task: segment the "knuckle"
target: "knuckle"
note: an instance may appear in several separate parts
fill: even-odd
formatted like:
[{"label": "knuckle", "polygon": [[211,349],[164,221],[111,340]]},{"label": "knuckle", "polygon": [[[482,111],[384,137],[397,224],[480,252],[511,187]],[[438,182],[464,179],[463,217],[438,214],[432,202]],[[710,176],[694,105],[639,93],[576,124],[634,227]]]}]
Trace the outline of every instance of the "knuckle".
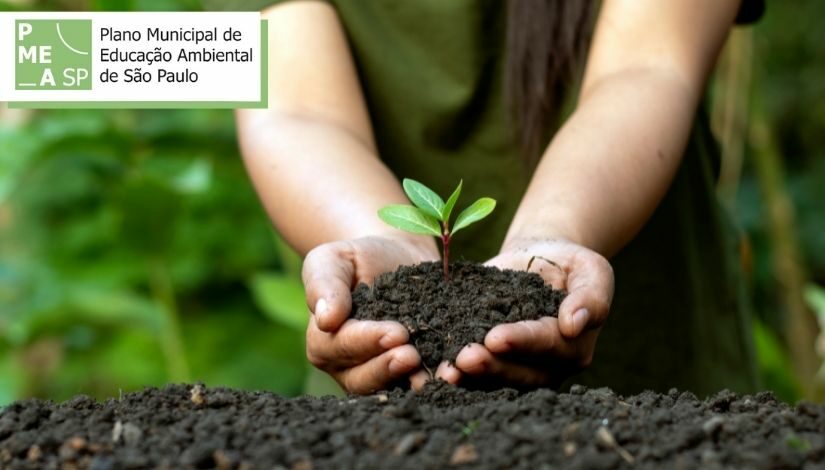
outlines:
[{"label": "knuckle", "polygon": [[328,365],[328,361],[325,360],[313,353],[308,351],[306,355],[308,360],[310,364],[319,369],[325,370]]},{"label": "knuckle", "polygon": [[386,381],[386,375],[383,368],[375,367],[370,370],[369,375],[369,379],[366,383],[362,384],[367,390],[367,391],[371,393],[375,391]]},{"label": "knuckle", "polygon": [[496,375],[501,372],[497,360],[496,362],[492,356],[493,355],[485,354],[479,358],[477,362],[477,366],[478,370],[487,372],[491,374]]},{"label": "knuckle", "polygon": [[334,242],[330,245],[334,245],[334,255],[348,261],[353,262],[357,259],[361,252],[358,248],[357,243],[351,240],[342,240],[344,241]]},{"label": "knuckle", "polygon": [[345,391],[351,393],[355,393],[350,387],[347,371],[343,371],[336,373],[330,373],[331,376],[341,388]]},{"label": "knuckle", "polygon": [[354,392],[354,390],[351,383],[352,381],[350,377],[349,371],[345,371],[335,375],[336,380],[342,388],[348,392]]},{"label": "knuckle", "polygon": [[613,268],[609,261],[602,255],[596,252],[590,252],[591,255],[584,258],[584,266],[596,273],[609,276],[612,280],[613,274]]},{"label": "knuckle", "polygon": [[319,245],[308,252],[304,259],[302,270],[302,274],[305,280],[308,280],[312,273],[315,269],[316,262],[322,254],[325,249],[325,245]]},{"label": "knuckle", "polygon": [[341,374],[340,375],[340,382],[339,382],[344,389],[351,393],[358,394],[364,394],[365,391],[362,385],[361,381],[357,380],[356,374],[354,374],[352,370],[348,370]]},{"label": "knuckle", "polygon": [[605,321],[610,309],[611,304],[609,300],[602,298],[594,301],[593,309],[595,309],[594,313],[598,314],[592,319],[595,320],[592,324],[593,327],[600,327]]},{"label": "knuckle", "polygon": [[325,360],[315,352],[314,352],[310,346],[307,346],[306,353],[307,360],[315,367],[324,370],[328,365],[328,361]]},{"label": "knuckle", "polygon": [[312,326],[307,330],[305,352],[307,359],[314,367],[325,370],[330,366],[329,362],[320,351],[321,341],[316,335]]},{"label": "knuckle", "polygon": [[601,256],[600,257],[600,262],[601,266],[606,274],[612,279],[614,276],[614,272],[612,264],[605,258]]},{"label": "knuckle", "polygon": [[599,312],[603,312],[601,313],[607,312],[610,308],[610,303],[608,299],[606,298],[599,298],[594,300],[594,308]]},{"label": "knuckle", "polygon": [[336,341],[335,347],[337,356],[344,360],[350,361],[357,357],[359,351],[357,347],[356,342],[350,335],[341,335]]},{"label": "knuckle", "polygon": [[305,282],[311,280],[314,275],[318,270],[318,268],[326,264],[325,259],[332,257],[338,256],[342,242],[331,242],[323,244],[317,246],[308,252],[304,260],[302,271]]}]

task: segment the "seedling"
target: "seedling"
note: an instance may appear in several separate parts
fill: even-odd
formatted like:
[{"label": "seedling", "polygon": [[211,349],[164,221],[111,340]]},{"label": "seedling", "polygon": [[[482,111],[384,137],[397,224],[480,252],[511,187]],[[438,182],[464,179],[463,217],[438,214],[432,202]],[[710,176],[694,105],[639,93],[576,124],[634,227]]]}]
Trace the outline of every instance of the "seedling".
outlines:
[{"label": "seedling", "polygon": [[454,225],[450,228],[450,216],[461,192],[463,181],[460,181],[457,187],[446,202],[433,191],[424,185],[412,179],[403,179],[403,187],[409,199],[415,205],[391,205],[381,208],[378,212],[379,217],[386,223],[394,227],[412,233],[436,236],[441,240],[443,255],[443,273],[445,281],[449,280],[449,251],[450,241],[456,232],[484,218],[494,210],[496,201],[488,197],[480,198],[460,213],[456,219]]},{"label": "seedling", "polygon": [[479,421],[477,420],[473,420],[468,422],[466,426],[463,427],[462,431],[462,435],[465,437],[470,437],[477,428],[479,425]]}]

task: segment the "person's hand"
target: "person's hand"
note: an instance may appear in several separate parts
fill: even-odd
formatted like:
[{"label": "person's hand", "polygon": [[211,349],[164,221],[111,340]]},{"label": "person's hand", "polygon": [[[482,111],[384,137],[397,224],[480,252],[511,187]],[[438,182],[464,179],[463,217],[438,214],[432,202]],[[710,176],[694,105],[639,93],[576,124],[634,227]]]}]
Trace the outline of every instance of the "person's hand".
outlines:
[{"label": "person's hand", "polygon": [[388,321],[360,321],[348,318],[351,310],[351,290],[360,282],[371,283],[378,274],[395,270],[399,266],[439,259],[435,246],[402,238],[366,237],[352,240],[333,242],[318,246],[305,257],[302,275],[308,304],[312,313],[307,330],[306,339],[307,357],[314,366],[328,373],[348,392],[365,394],[378,390],[418,369],[420,365],[420,356],[413,346],[408,344],[408,331],[400,323]]},{"label": "person's hand", "polygon": [[486,336],[483,345],[475,344],[465,347],[458,356],[454,367],[440,366],[438,376],[454,384],[463,380],[471,380],[487,386],[494,384],[521,387],[558,386],[568,377],[591,363],[598,334],[608,315],[614,289],[613,271],[608,261],[596,252],[568,241],[557,240],[539,241],[532,240],[518,243],[510,243],[500,254],[486,263],[503,269],[526,270],[531,261],[530,271],[540,274],[547,283],[557,289],[564,289],[569,293],[559,307],[558,318],[546,317],[536,320],[495,326]]}]

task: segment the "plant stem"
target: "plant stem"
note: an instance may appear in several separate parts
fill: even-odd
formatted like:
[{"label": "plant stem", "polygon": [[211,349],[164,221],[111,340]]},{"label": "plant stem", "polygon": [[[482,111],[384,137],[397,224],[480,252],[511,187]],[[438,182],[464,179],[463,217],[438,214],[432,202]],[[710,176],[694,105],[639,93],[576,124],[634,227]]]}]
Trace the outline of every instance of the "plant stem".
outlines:
[{"label": "plant stem", "polygon": [[163,259],[157,258],[150,262],[150,274],[149,283],[152,296],[165,314],[165,324],[161,333],[161,342],[167,364],[169,379],[176,382],[189,382],[189,369],[185,354],[181,332],[179,314],[173,285],[166,265]]},{"label": "plant stem", "polygon": [[443,276],[445,282],[449,281],[449,252],[450,234],[445,224],[441,239],[443,251]]}]

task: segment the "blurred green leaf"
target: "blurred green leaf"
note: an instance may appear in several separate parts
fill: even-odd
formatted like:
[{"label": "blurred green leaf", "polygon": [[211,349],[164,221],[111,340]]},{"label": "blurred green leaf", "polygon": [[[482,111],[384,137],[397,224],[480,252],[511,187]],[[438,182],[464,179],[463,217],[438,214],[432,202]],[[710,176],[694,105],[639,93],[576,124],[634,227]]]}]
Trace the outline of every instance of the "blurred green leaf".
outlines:
[{"label": "blurred green leaf", "polygon": [[20,377],[21,375],[18,369],[18,365],[14,361],[12,357],[0,346],[0,411],[2,411],[1,407],[13,401],[18,397],[21,390]]},{"label": "blurred green leaf", "polygon": [[[237,150],[232,112],[211,110],[50,110],[34,112],[23,126],[0,126],[0,190],[5,198],[0,206],[0,363],[11,360],[10,376],[0,387],[16,397],[66,398],[79,392],[105,397],[145,385],[161,385],[169,379],[169,365],[161,339],[171,337],[170,325],[155,299],[149,299],[149,266],[159,262],[168,267],[174,298],[181,306],[183,329],[187,335],[186,354],[198,376],[223,381],[228,385],[271,389],[293,394],[301,392],[306,370],[301,333],[259,317],[251,321],[248,315],[216,316],[228,301],[237,311],[254,311],[246,281],[255,273],[295,264],[300,272],[300,259],[279,260],[271,228],[252,188]],[[220,337],[224,348],[235,350],[231,342],[254,336],[258,342],[221,363],[210,341]],[[26,362],[31,350],[45,344],[57,355],[55,368],[31,367]]]},{"label": "blurred green leaf", "polygon": [[176,225],[169,222],[177,219],[181,208],[181,202],[178,195],[169,188],[156,180],[145,178],[136,178],[127,181],[123,186],[119,188],[116,196],[117,202],[122,208],[120,233],[122,241],[133,249],[148,256],[164,255],[172,243]]},{"label": "blurred green leaf", "polygon": [[212,169],[210,161],[202,159],[195,159],[185,171],[174,179],[174,186],[180,193],[190,194],[201,193],[208,190],[211,183]]},{"label": "blurred green leaf", "polygon": [[131,11],[134,9],[133,0],[92,0],[90,6],[92,9],[102,11]]},{"label": "blurred green leaf", "polygon": [[255,315],[254,308],[245,301],[230,305],[219,305],[190,323],[184,334],[187,354],[195,380],[201,380],[212,386],[224,385],[256,390],[263,389],[288,395],[295,395],[303,392],[303,382],[309,368],[303,344],[304,332],[273,322],[261,315]]},{"label": "blurred green leaf", "polygon": [[803,453],[808,451],[812,447],[809,441],[796,435],[792,433],[786,437],[786,444],[791,448],[795,450]]},{"label": "blurred green leaf", "polygon": [[135,4],[135,10],[142,11],[142,10],[157,11],[200,11],[202,8],[200,0],[133,0]]},{"label": "blurred green leaf", "polygon": [[304,291],[300,278],[288,276],[283,274],[267,273],[258,273],[251,278],[250,287],[257,305],[272,319],[284,325],[302,332],[306,329],[309,313],[306,303]]},{"label": "blurred green leaf", "polygon": [[804,294],[806,301],[815,312],[822,328],[825,329],[825,289],[815,284],[810,283],[806,286]]},{"label": "blurred green leaf", "polygon": [[313,367],[309,367],[304,385],[304,390],[307,395],[319,397],[328,396],[344,397],[346,394],[333,378],[324,372]]},{"label": "blurred green leaf", "polygon": [[92,319],[96,322],[106,322],[112,324],[119,324],[128,325],[132,328],[145,328],[151,331],[159,331],[165,322],[163,313],[155,302],[150,299],[125,291],[115,291],[104,289],[78,287],[69,292],[67,301],[72,310],[79,312],[87,321]]},{"label": "blurred green leaf", "polygon": [[300,279],[302,270],[302,260],[298,254],[288,245],[284,239],[277,234],[274,234],[274,241],[279,257],[280,263],[285,274],[292,277]]},{"label": "blurred green leaf", "polygon": [[757,355],[757,359],[763,380],[763,384],[767,389],[775,392],[781,400],[791,403],[796,402],[800,396],[799,386],[794,377],[792,365],[783,347],[774,333],[768,329],[759,321],[755,319],[753,325],[754,342]]}]

